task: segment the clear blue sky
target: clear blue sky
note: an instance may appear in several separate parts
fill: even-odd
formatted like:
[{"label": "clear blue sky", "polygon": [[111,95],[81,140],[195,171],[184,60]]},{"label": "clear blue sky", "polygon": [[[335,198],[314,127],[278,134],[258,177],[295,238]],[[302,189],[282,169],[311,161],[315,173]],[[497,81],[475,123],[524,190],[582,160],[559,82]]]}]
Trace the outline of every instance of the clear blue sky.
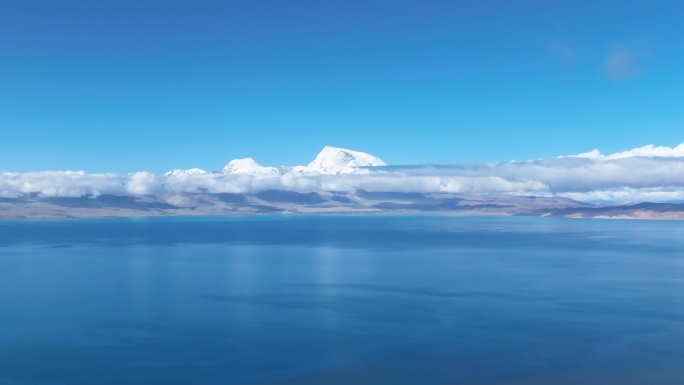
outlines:
[{"label": "clear blue sky", "polygon": [[252,157],[264,165],[295,165],[309,162],[325,144],[369,152],[392,164],[525,160],[600,149],[607,153],[652,143],[673,146],[684,141],[684,1],[481,1],[352,1],[48,1],[0,0],[0,170],[21,171],[65,169],[99,172],[165,171],[171,168],[199,167],[216,171],[233,158]]}]

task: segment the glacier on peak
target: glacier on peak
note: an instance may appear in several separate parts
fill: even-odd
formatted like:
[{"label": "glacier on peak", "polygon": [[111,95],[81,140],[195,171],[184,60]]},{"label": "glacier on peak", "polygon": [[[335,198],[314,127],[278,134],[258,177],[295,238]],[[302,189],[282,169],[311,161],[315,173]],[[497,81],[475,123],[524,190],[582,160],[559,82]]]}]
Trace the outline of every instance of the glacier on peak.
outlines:
[{"label": "glacier on peak", "polygon": [[387,165],[381,159],[366,153],[340,148],[326,146],[308,166],[280,167],[265,167],[261,166],[251,158],[237,159],[231,160],[220,173],[224,174],[253,175],[261,174],[274,175],[283,175],[289,173],[334,174],[358,172],[358,167],[381,166]]},{"label": "glacier on peak", "polygon": [[366,153],[340,148],[326,146],[310,164],[304,168],[305,172],[328,174],[349,173],[354,172],[358,167],[381,166],[387,165],[381,159]]},{"label": "glacier on peak", "polygon": [[193,175],[206,174],[208,173],[204,170],[197,168],[187,169],[189,170],[179,169],[174,169],[164,174],[167,176],[186,174]]},{"label": "glacier on peak", "polygon": [[266,174],[278,174],[280,173],[278,169],[273,167],[262,167],[255,161],[251,158],[246,158],[242,159],[235,159],[231,161],[222,169],[221,173],[226,174],[239,174],[243,175]]}]

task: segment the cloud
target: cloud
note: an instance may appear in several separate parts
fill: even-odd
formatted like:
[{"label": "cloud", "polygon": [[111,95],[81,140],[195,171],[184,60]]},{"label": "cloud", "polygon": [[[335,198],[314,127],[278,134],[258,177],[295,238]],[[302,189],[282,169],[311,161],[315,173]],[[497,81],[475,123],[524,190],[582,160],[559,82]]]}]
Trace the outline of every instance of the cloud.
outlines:
[{"label": "cloud", "polygon": [[626,151],[607,155],[602,155],[599,150],[594,150],[590,152],[574,155],[576,157],[603,160],[609,160],[636,157],[684,157],[684,142],[678,146],[674,148],[663,146],[654,146],[652,144]]},{"label": "cloud", "polygon": [[608,77],[612,80],[624,80],[639,75],[641,71],[636,60],[640,55],[629,48],[625,46],[618,46],[608,57],[605,62],[605,70]]},{"label": "cloud", "polygon": [[560,40],[553,40],[550,45],[550,48],[557,53],[561,62],[565,65],[571,65],[574,63],[575,55],[571,49],[568,44]]},{"label": "cloud", "polygon": [[684,143],[674,148],[649,145],[627,151],[604,155],[597,150],[587,153],[532,161],[477,164],[423,165],[389,166],[367,168],[348,174],[328,174],[295,172],[246,174],[230,174],[208,173],[203,174],[179,173],[168,175],[156,175],[146,172],[127,174],[90,174],[80,171],[53,171],[22,173],[0,172],[0,198],[15,198],[30,194],[53,197],[73,197],[106,194],[131,195],[191,193],[248,193],[274,189],[304,192],[320,190],[331,191],[352,191],[356,189],[399,192],[513,194],[545,196],[561,196],[584,201],[628,202],[645,201],[684,201]]},{"label": "cloud", "polygon": [[626,187],[613,189],[592,191],[588,192],[569,193],[557,194],[560,196],[580,201],[591,202],[680,202],[684,201],[684,189],[675,187],[665,188],[647,188],[637,189]]}]

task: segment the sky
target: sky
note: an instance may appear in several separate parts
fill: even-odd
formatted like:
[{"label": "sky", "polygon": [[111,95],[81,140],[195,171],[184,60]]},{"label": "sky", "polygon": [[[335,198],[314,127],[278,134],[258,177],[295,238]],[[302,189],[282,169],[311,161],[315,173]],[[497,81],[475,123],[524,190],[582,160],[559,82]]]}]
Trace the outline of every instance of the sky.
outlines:
[{"label": "sky", "polygon": [[50,1],[0,0],[0,170],[16,172],[55,170],[83,170],[89,173],[165,172],[173,168],[219,170],[233,158],[251,157],[264,166],[308,164],[326,144],[367,152],[392,165],[496,162],[548,158],[597,150],[608,154],[652,144],[674,147],[684,141],[684,1],[400,1],[202,1]]}]

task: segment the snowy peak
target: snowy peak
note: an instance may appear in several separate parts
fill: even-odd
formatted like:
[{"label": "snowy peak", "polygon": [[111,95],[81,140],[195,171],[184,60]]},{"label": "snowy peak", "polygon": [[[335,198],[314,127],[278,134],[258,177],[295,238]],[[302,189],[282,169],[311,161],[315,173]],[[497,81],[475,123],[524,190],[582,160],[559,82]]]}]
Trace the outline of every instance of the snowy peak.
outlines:
[{"label": "snowy peak", "polygon": [[208,173],[204,170],[197,168],[193,168],[188,170],[178,169],[174,169],[164,174],[167,176],[178,175],[193,175],[206,174]]},{"label": "snowy peak", "polygon": [[253,175],[258,174],[279,174],[278,169],[273,167],[262,167],[255,161],[251,158],[246,158],[242,159],[236,159],[231,161],[223,168],[222,173],[227,174]]},{"label": "snowy peak", "polygon": [[[308,166],[282,167],[281,168],[260,166],[253,158],[236,159],[232,160],[221,170],[220,174],[237,175],[284,175],[290,173],[300,174],[303,173],[333,174],[359,172],[358,168],[362,167],[383,166],[387,164],[380,159],[366,153],[340,148],[326,146]],[[205,171],[198,168],[193,168],[188,170],[180,169],[174,169],[164,174],[167,176],[173,176],[180,177],[190,175],[194,175],[209,174]]]},{"label": "snowy peak", "polygon": [[340,148],[326,146],[310,164],[304,170],[308,172],[314,172],[326,174],[349,173],[353,172],[357,167],[380,166],[387,165],[381,159],[366,153]]}]

